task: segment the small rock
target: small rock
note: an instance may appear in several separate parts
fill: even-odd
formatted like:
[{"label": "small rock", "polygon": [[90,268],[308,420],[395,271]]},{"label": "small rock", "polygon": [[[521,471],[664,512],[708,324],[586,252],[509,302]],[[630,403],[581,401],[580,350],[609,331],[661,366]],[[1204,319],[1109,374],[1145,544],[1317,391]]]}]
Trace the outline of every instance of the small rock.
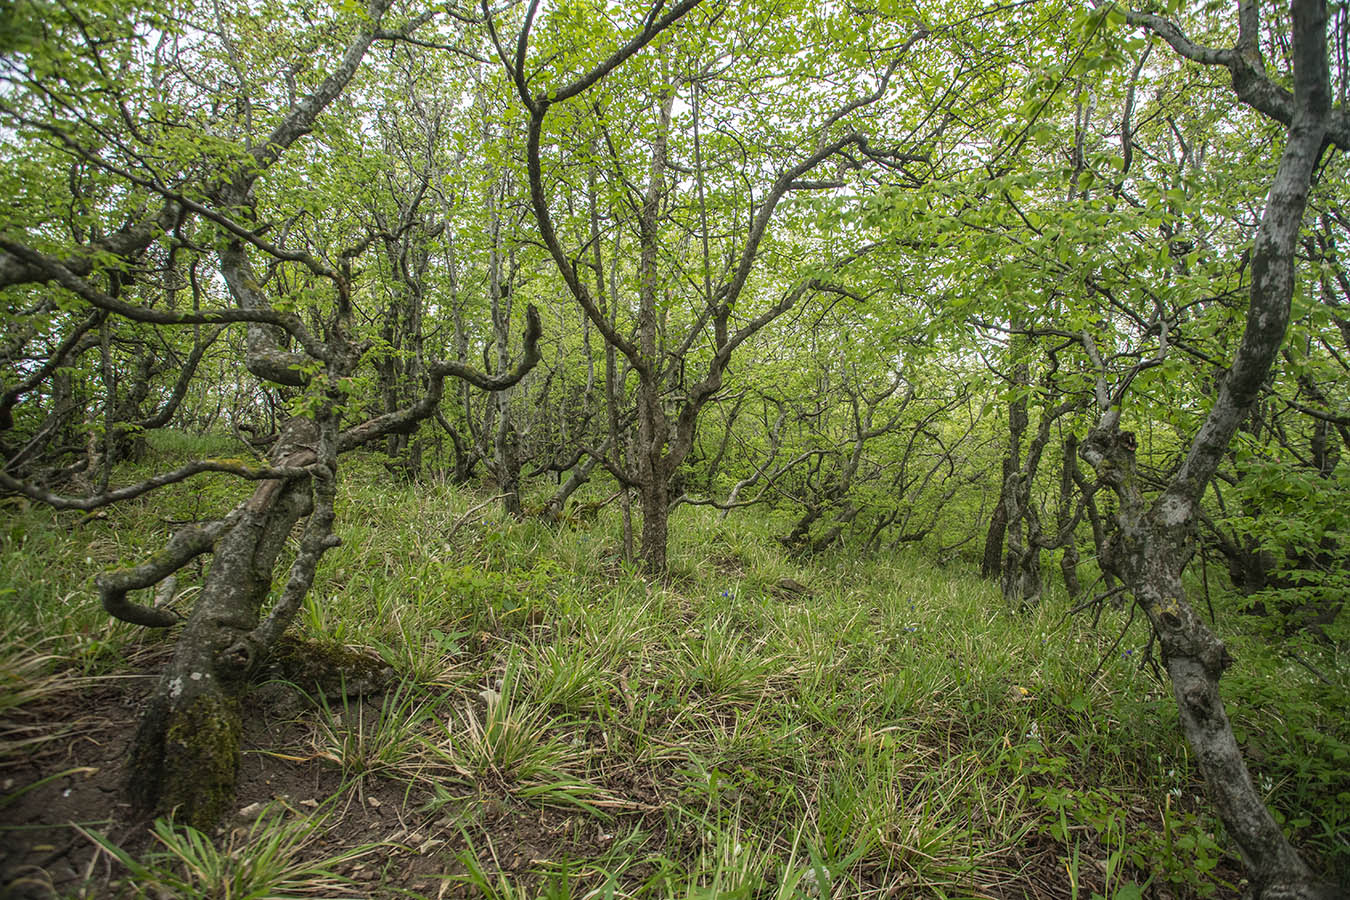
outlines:
[{"label": "small rock", "polygon": [[790,596],[807,597],[811,597],[811,591],[809,587],[789,577],[784,577],[777,580],[774,585],[776,594],[781,598]]},{"label": "small rock", "polygon": [[367,804],[373,808],[379,808],[383,804],[375,797],[370,795],[367,799]]},{"label": "small rock", "polygon": [[245,821],[252,821],[258,818],[264,807],[261,802],[255,802],[246,806],[239,810],[238,816]]}]

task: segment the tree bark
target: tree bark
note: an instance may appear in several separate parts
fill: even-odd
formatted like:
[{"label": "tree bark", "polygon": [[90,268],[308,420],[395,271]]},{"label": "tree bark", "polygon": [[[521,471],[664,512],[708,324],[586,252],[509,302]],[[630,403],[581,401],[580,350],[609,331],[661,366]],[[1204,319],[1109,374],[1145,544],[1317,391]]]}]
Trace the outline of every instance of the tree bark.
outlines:
[{"label": "tree bark", "polygon": [[659,350],[661,338],[657,310],[660,288],[657,268],[658,234],[660,207],[666,187],[667,149],[674,97],[674,91],[666,89],[658,95],[659,117],[653,143],[649,178],[637,222],[639,231],[639,259],[638,263],[639,299],[637,334],[640,354],[649,364],[638,370],[638,427],[636,457],[642,525],[639,553],[644,569],[651,574],[662,574],[666,568],[666,543],[668,532],[670,475],[682,460],[667,452],[670,424],[662,400],[663,389]]},{"label": "tree bark", "polygon": [[[488,289],[495,348],[495,372],[507,372],[510,367],[509,331],[513,300],[510,282],[514,275],[512,266],[506,266],[506,282],[503,281],[503,256],[502,223],[497,194],[500,182],[491,182],[486,189],[485,198],[490,243],[489,256]],[[518,440],[511,404],[512,387],[493,393],[490,400],[495,416],[492,469],[503,501],[503,509],[509,516],[518,519],[524,515],[520,495],[521,471]]]},{"label": "tree bark", "polygon": [[1073,601],[1083,592],[1078,574],[1079,554],[1075,530],[1077,523],[1072,514],[1073,502],[1077,481],[1078,439],[1072,432],[1062,442],[1060,497],[1056,520],[1056,527],[1059,534],[1065,536],[1064,548],[1060,563],[1061,572],[1068,597]]},{"label": "tree bark", "polygon": [[[1008,566],[1004,556],[1004,546],[1010,524],[1016,528],[1016,520],[1009,515],[1009,506],[1016,498],[1009,493],[1015,486],[1014,477],[1021,467],[1021,445],[1028,422],[1025,391],[1029,378],[1029,371],[1025,362],[1015,364],[1012,378],[1013,388],[1018,392],[1009,403],[1008,449],[1002,463],[998,502],[995,508],[986,537],[981,567],[981,577],[1005,579]],[[1017,338],[1010,339],[1009,353],[1012,357],[1017,351]],[[1014,330],[1021,326],[1016,320],[1013,324]]]}]

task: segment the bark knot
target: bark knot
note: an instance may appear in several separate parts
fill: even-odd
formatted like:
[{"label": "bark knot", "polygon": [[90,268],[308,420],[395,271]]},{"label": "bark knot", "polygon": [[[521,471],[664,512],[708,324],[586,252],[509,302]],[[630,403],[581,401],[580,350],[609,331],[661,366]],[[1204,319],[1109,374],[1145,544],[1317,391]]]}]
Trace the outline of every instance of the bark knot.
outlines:
[{"label": "bark knot", "polygon": [[1207,722],[1211,717],[1211,706],[1208,693],[1202,685],[1196,685],[1186,689],[1183,693],[1183,699],[1190,712],[1199,722]]}]

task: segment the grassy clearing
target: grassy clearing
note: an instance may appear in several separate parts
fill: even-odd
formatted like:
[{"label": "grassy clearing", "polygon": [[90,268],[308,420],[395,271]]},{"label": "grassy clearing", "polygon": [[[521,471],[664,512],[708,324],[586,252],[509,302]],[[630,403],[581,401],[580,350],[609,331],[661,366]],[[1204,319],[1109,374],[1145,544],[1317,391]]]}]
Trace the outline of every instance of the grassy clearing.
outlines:
[{"label": "grassy clearing", "polygon": [[[89,832],[120,869],[123,894],[232,876],[229,859],[270,861],[290,895],[551,897],[1222,896],[1237,892],[1238,870],[1203,803],[1166,689],[1141,662],[1148,641],[1138,622],[1120,636],[1124,613],[1108,611],[1097,631],[1055,599],[1031,614],[1006,611],[993,588],[959,568],[939,569],[920,555],[861,559],[842,553],[802,561],[784,556],[763,515],[719,521],[707,511],[684,508],[673,519],[672,574],[663,584],[646,581],[619,560],[615,511],[580,527],[505,521],[485,497],[445,485],[391,486],[371,460],[347,465],[338,527],[345,544],[328,555],[297,627],[307,637],[376,652],[398,675],[382,697],[310,696],[294,717],[300,728],[265,753],[338,771],[342,785],[324,817],[270,814],[216,842],[160,823],[154,845],[133,853]],[[9,642],[0,671],[3,751],[11,758],[29,741],[55,739],[64,725],[24,713],[73,683],[131,672],[166,648],[166,637],[108,623],[96,607],[89,578],[165,539],[168,520],[203,514],[195,488],[166,490],[167,506],[140,504],[92,519],[11,504],[5,519],[0,615]],[[1226,683],[1236,720],[1291,830],[1330,869],[1346,872],[1347,783],[1346,680],[1324,685],[1304,667],[1236,634],[1237,671]],[[399,833],[366,835],[359,848],[385,861],[348,871],[350,847],[319,847],[311,838],[390,788],[398,801]],[[418,888],[399,881],[403,851],[430,866]],[[1321,673],[1344,673],[1344,662],[1302,647]],[[188,571],[179,586],[181,602],[190,602],[197,573]],[[806,584],[806,595],[779,589],[784,577]],[[114,888],[88,881],[86,895]]]}]

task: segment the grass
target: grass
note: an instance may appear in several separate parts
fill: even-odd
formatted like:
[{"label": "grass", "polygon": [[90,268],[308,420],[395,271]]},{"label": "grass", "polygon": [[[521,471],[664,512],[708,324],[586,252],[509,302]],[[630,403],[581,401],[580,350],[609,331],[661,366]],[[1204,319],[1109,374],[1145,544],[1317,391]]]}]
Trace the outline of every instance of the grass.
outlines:
[{"label": "grass", "polygon": [[[391,486],[371,461],[346,464],[337,527],[345,543],[329,553],[296,627],[309,636],[377,650],[401,679],[382,699],[318,698],[307,713],[309,744],[296,752],[363,785],[397,784],[408,799],[399,815],[409,829],[441,820],[438,882],[482,897],[745,897],[1018,896],[1036,889],[1062,896],[1224,896],[1237,891],[1238,864],[1202,800],[1197,775],[1179,736],[1169,690],[1139,663],[1148,640],[1138,621],[1116,642],[1125,614],[1108,611],[1096,632],[1056,597],[1029,614],[1006,610],[993,587],[960,567],[938,568],[919,554],[860,558],[841,552],[804,560],[783,555],[770,517],[758,513],[721,522],[709,510],[681,508],[672,522],[672,577],[647,581],[618,561],[618,511],[608,507],[595,523],[561,528],[503,519],[486,497],[445,485]],[[0,592],[31,588],[32,603],[0,607],[15,652],[7,657],[3,701],[18,709],[43,693],[49,677],[98,677],[125,669],[123,657],[164,639],[104,622],[89,593],[96,570],[163,543],[162,516],[187,518],[196,491],[170,488],[161,507],[147,503],[92,521],[26,507],[10,509]],[[1350,872],[1344,809],[1350,808],[1343,660],[1306,657],[1340,680],[1328,686],[1265,645],[1234,632],[1231,642],[1241,662],[1226,682],[1236,726],[1259,753],[1272,800],[1296,838],[1330,871]],[[242,848],[159,825],[156,848],[137,858],[100,841],[130,875],[183,892],[222,877]],[[379,879],[344,887],[308,838],[329,825],[277,816],[262,818],[247,837],[302,883],[359,896],[430,896]],[[788,595],[774,587],[785,576],[807,585],[810,595]],[[60,642],[72,648],[57,659],[40,650]]]},{"label": "grass", "polygon": [[33,754],[45,746],[62,738],[64,733],[59,723],[51,723],[43,714],[43,707],[86,685],[88,681],[58,668],[62,660],[49,654],[40,654],[21,646],[5,648],[8,652],[0,659],[0,763],[17,761]]},{"label": "grass", "polygon": [[421,765],[419,730],[434,714],[430,702],[423,697],[413,682],[403,681],[382,697],[378,707],[371,709],[359,698],[348,698],[345,693],[337,701],[330,701],[325,693],[320,693],[315,701],[318,713],[313,740],[315,756],[336,764],[347,778],[357,780],[376,775],[406,775],[416,771]]},{"label": "grass", "polygon": [[323,816],[288,816],[285,810],[275,805],[263,810],[246,833],[236,832],[219,844],[190,826],[178,827],[168,820],[157,820],[152,831],[158,848],[136,857],[96,831],[82,831],[98,848],[121,864],[126,874],[118,887],[124,896],[147,897],[167,896],[182,900],[280,900],[360,898],[361,894],[350,879],[338,873],[337,868],[372,853],[377,847],[372,843],[317,857],[308,852],[324,821]]},{"label": "grass", "polygon": [[571,723],[550,714],[548,707],[537,695],[531,696],[522,685],[518,658],[508,658],[502,676],[444,717],[437,738],[426,745],[436,763],[470,784],[496,784],[520,801],[574,807],[599,815],[600,811],[591,802],[602,798],[604,792],[576,774],[585,769],[586,748],[578,741],[565,738]]}]

